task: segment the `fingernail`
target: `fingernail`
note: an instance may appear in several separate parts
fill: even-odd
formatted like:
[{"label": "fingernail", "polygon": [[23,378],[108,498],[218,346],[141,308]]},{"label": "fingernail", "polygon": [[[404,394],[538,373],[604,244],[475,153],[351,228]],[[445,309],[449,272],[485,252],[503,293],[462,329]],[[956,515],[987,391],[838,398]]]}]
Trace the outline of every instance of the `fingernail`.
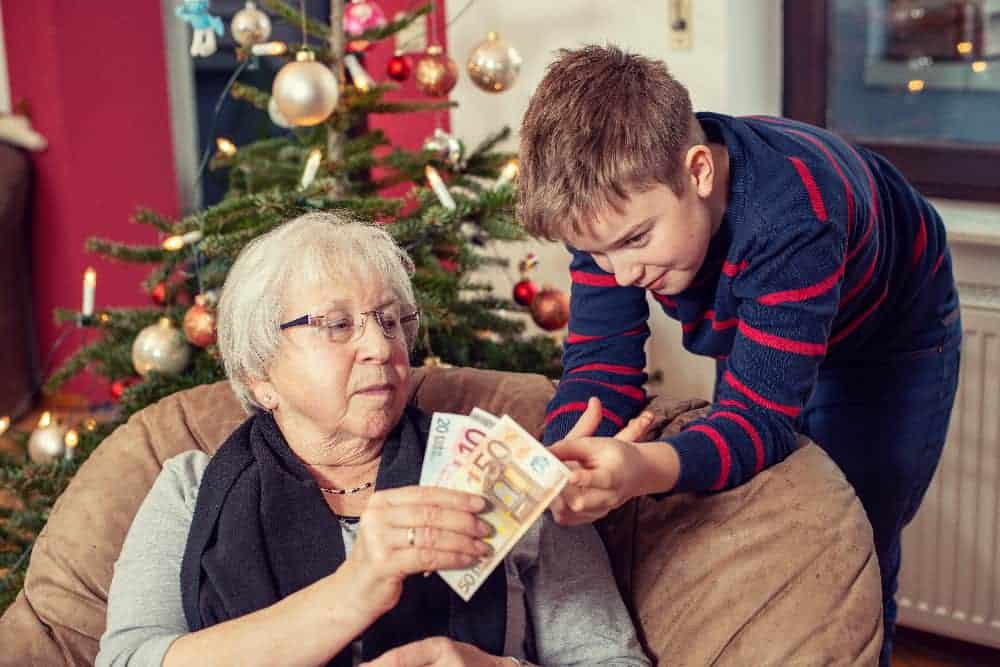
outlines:
[{"label": "fingernail", "polygon": [[476,544],[476,549],[479,554],[483,556],[490,555],[493,551],[492,547],[487,543],[479,540]]},{"label": "fingernail", "polygon": [[484,537],[490,536],[494,534],[494,530],[492,526],[487,522],[482,520],[478,520],[476,526],[476,530],[478,535]]},{"label": "fingernail", "polygon": [[485,510],[488,504],[486,499],[481,496],[473,496],[470,498],[469,505],[473,511],[478,512]]}]

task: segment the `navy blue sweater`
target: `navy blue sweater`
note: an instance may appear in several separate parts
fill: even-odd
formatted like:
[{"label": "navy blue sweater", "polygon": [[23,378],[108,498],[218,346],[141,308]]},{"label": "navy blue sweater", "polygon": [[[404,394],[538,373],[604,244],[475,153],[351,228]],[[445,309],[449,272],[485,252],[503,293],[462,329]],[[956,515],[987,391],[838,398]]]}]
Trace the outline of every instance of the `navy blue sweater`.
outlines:
[{"label": "navy blue sweater", "polygon": [[[786,457],[795,447],[799,416],[813,390],[820,367],[877,360],[920,347],[944,329],[941,320],[958,306],[943,224],[935,210],[884,158],[813,126],[773,117],[738,118],[701,112],[697,115],[710,141],[726,144],[730,159],[730,187],[726,212],[693,285],[674,297],[652,294],[667,315],[681,322],[685,349],[721,360],[714,402],[708,414],[668,440],[679,452],[681,467],[677,491],[719,490],[735,486]],[[544,438],[548,444],[563,437],[582,412],[590,395],[600,396],[606,410],[597,435],[612,435],[645,405],[645,343],[649,333],[647,295],[642,288],[617,286],[613,275],[602,271],[587,253],[573,251],[571,315],[564,353],[564,374],[548,410]]]}]

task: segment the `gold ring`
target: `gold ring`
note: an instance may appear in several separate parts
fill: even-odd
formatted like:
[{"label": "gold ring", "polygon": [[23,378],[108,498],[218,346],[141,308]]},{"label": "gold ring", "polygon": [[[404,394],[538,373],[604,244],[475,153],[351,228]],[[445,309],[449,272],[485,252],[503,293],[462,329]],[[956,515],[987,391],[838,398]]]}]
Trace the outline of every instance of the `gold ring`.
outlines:
[{"label": "gold ring", "polygon": [[407,533],[407,541],[409,546],[411,547],[415,546],[416,538],[416,529],[413,527],[409,527]]}]

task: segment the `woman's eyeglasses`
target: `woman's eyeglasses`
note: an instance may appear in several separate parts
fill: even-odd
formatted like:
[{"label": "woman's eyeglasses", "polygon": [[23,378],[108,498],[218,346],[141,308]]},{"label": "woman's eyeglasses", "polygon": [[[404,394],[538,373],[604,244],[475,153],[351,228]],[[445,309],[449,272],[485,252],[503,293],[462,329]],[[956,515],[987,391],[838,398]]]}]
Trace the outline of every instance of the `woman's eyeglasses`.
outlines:
[{"label": "woman's eyeglasses", "polygon": [[345,343],[357,341],[363,334],[364,328],[369,316],[373,316],[386,339],[396,340],[401,332],[407,341],[413,341],[419,326],[419,310],[402,315],[397,307],[381,310],[375,310],[359,313],[357,319],[350,317],[315,315],[305,315],[281,324],[279,328],[283,330],[300,326],[308,326],[325,330],[328,340],[333,343]]}]

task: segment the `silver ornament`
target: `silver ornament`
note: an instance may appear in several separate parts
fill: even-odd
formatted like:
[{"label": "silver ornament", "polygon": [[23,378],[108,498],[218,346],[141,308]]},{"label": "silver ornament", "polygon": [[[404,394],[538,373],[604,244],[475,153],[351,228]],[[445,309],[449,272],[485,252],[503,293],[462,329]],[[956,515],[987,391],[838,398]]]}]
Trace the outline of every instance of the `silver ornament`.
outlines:
[{"label": "silver ornament", "polygon": [[453,166],[457,166],[463,157],[464,149],[460,141],[440,128],[437,128],[432,135],[425,140],[423,144],[423,150],[432,152]]},{"label": "silver ornament", "polygon": [[187,365],[191,355],[191,349],[181,331],[173,325],[169,319],[161,318],[158,322],[143,329],[136,338],[132,347],[132,362],[137,372],[144,377],[153,371],[166,375],[176,375],[181,373]]},{"label": "silver ornament", "polygon": [[501,92],[510,88],[518,76],[522,60],[516,50],[504,41],[494,32],[490,32],[485,40],[478,45],[470,54],[467,63],[467,70],[471,80],[480,88],[489,92]]},{"label": "silver ornament", "polygon": [[38,464],[46,464],[51,463],[65,456],[65,430],[54,419],[44,426],[40,426],[34,430],[29,438],[28,451],[31,461]]},{"label": "silver ornament", "polygon": [[268,114],[273,124],[281,128],[286,129],[292,126],[290,122],[282,115],[280,109],[278,108],[276,99],[272,96],[269,101],[268,106]]},{"label": "silver ornament", "polygon": [[236,13],[233,17],[230,26],[233,37],[240,45],[246,47],[267,41],[271,33],[271,22],[267,14],[259,10],[253,2],[247,2],[244,8]]},{"label": "silver ornament", "polygon": [[315,61],[315,56],[311,51],[303,50],[296,53],[296,61],[287,64],[280,69],[273,83],[272,95],[282,116],[291,124],[297,126],[312,126],[324,122],[335,109],[339,94],[337,79],[331,69],[324,64]]}]

